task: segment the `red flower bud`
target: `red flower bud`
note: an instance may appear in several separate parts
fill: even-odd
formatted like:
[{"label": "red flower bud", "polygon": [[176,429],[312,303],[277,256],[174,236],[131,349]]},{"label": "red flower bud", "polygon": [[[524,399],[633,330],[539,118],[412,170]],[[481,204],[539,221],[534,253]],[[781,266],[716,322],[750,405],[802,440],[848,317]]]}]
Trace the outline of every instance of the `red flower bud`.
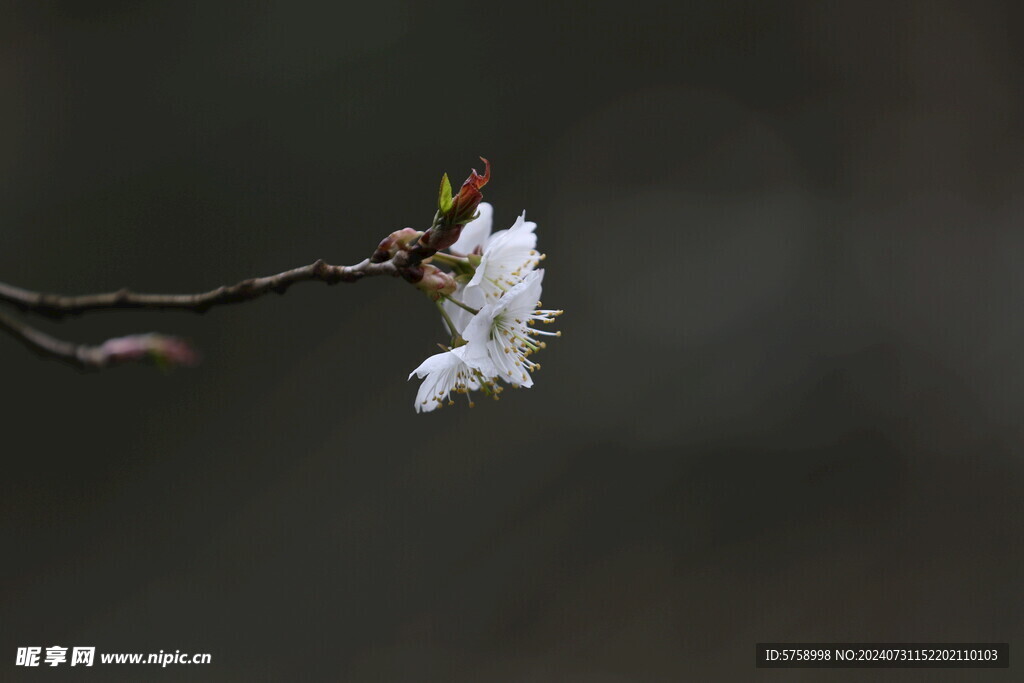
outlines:
[{"label": "red flower bud", "polygon": [[446,174],[442,180],[438,203],[440,220],[419,239],[419,243],[424,251],[435,252],[447,248],[457,241],[464,225],[473,220],[477,213],[477,209],[483,198],[481,189],[490,179],[491,172],[489,162],[481,156],[485,166],[485,173],[481,176],[474,168],[456,196],[451,197],[451,190]]},{"label": "red flower bud", "polygon": [[464,225],[474,218],[478,207],[483,198],[481,188],[490,181],[491,172],[488,160],[482,157],[481,158],[485,165],[485,173],[481,176],[474,168],[469,176],[453,199],[452,206],[446,215],[446,222],[451,225]]}]

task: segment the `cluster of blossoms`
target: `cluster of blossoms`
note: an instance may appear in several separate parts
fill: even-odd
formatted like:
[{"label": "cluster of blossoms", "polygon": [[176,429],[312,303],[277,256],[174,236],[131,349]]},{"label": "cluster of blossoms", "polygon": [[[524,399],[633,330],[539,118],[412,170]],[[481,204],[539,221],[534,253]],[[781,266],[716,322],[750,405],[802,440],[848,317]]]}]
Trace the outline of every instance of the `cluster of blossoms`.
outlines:
[{"label": "cluster of blossoms", "polygon": [[[527,221],[524,212],[509,229],[492,233],[493,209],[483,201],[482,188],[490,181],[490,164],[484,159],[484,175],[474,170],[455,194],[446,174],[442,179],[433,221],[426,230],[403,229],[393,232],[380,242],[369,258],[350,266],[329,265],[323,260],[268,276],[248,279],[198,294],[152,294],[123,289],[114,292],[69,296],[34,292],[0,283],[0,304],[11,304],[22,310],[58,317],[90,311],[117,309],[179,309],[203,312],[214,305],[235,304],[275,292],[280,294],[299,281],[320,281],[328,284],[354,282],[371,275],[399,276],[419,289],[435,303],[451,337],[440,353],[429,357],[411,374],[423,379],[415,404],[416,412],[429,412],[451,401],[452,392],[469,395],[477,390],[497,399],[505,384],[515,387],[532,387],[531,373],[540,367],[530,356],[546,346],[541,337],[561,335],[534,328],[535,323],[552,323],[562,311],[539,308],[544,271],[537,268],[544,257],[536,251],[536,224]],[[84,369],[98,369],[127,362],[150,361],[162,366],[195,365],[199,355],[183,340],[154,333],[115,338],[98,345],[76,344],[52,337],[0,311],[0,333],[10,333],[41,354]]]},{"label": "cluster of blossoms", "polygon": [[[536,249],[536,224],[525,219],[525,211],[510,228],[492,233],[493,207],[481,201],[480,189],[490,177],[489,166],[483,177],[474,172],[454,198],[446,176],[442,182],[438,213],[433,228],[422,234],[408,229],[394,233],[381,246],[389,255],[402,248],[412,251],[425,243],[438,249],[420,265],[414,283],[436,302],[451,338],[442,352],[429,357],[409,375],[423,379],[414,404],[417,412],[429,412],[452,401],[451,393],[465,394],[472,407],[471,393],[477,391],[497,399],[505,384],[523,389],[533,386],[531,373],[541,366],[530,357],[546,345],[541,337],[561,334],[535,328],[534,323],[551,324],[562,311],[542,309],[540,300],[544,270],[536,268],[544,257]],[[447,220],[457,227],[444,231]],[[443,271],[436,264],[446,265],[451,271]]]}]

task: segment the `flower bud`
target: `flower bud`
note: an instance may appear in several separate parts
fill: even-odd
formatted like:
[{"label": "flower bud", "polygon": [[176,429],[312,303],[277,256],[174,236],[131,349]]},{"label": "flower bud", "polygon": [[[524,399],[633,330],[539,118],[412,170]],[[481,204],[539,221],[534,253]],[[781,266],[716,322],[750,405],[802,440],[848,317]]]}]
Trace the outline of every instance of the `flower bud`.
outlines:
[{"label": "flower bud", "polygon": [[453,198],[451,191],[451,187],[446,174],[442,178],[438,202],[438,214],[439,222],[422,235],[419,242],[423,249],[437,251],[447,248],[457,241],[464,225],[474,219],[477,214],[477,209],[483,198],[481,189],[490,179],[490,166],[488,161],[481,157],[485,165],[485,172],[482,176],[474,169]]},{"label": "flower bud", "polygon": [[474,168],[471,173],[460,189],[459,193],[453,198],[451,208],[446,215],[447,221],[453,225],[463,225],[474,219],[478,207],[483,198],[481,188],[489,182],[491,173],[489,163],[486,158],[480,157],[485,165],[485,172],[483,176],[479,175]]},{"label": "flower bud", "polygon": [[456,283],[453,277],[449,274],[430,264],[421,265],[423,275],[414,285],[428,295],[432,300],[437,301],[443,296],[453,294],[456,289]]},{"label": "flower bud", "polygon": [[179,338],[155,334],[141,334],[107,340],[100,348],[109,362],[119,362],[135,360],[150,359],[161,365],[176,366],[195,366],[199,360],[199,355],[189,343]]},{"label": "flower bud", "polygon": [[409,227],[393,232],[381,241],[370,259],[371,262],[380,263],[388,260],[396,255],[400,251],[407,251],[420,237],[422,233]]}]

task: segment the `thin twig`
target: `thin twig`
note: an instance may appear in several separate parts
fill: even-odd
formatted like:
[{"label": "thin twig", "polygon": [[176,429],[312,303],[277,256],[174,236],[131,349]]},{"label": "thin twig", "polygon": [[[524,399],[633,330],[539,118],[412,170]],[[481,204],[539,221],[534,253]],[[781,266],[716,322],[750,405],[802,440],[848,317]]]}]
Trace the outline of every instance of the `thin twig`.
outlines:
[{"label": "thin twig", "polygon": [[5,331],[42,356],[60,361],[82,370],[101,369],[129,362],[148,361],[168,365],[193,365],[199,360],[194,350],[181,339],[155,334],[143,334],[111,339],[97,346],[73,343],[53,337],[13,317],[0,313],[0,330]]},{"label": "thin twig", "polygon": [[342,282],[354,282],[365,277],[383,274],[398,275],[400,266],[393,259],[379,263],[366,260],[352,266],[334,266],[319,260],[312,264],[269,276],[249,279],[230,286],[222,286],[210,291],[194,294],[159,294],[137,293],[127,289],[106,293],[76,296],[67,296],[36,292],[0,282],[0,302],[6,302],[25,312],[31,312],[56,318],[98,310],[125,309],[181,309],[202,313],[214,306],[248,301],[272,292],[283,293],[294,283],[306,281],[321,281],[330,285]]}]

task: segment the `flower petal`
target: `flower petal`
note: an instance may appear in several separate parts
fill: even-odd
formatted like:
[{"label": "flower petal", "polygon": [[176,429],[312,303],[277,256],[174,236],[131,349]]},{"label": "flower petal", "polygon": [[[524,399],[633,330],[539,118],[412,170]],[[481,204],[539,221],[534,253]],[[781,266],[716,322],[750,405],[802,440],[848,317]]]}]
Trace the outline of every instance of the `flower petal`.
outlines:
[{"label": "flower petal", "polygon": [[536,223],[525,221],[525,211],[511,228],[493,233],[485,245],[481,262],[468,286],[481,288],[486,298],[491,299],[501,296],[505,288],[513,285],[526,273],[536,266],[535,250],[537,239],[535,232]]},{"label": "flower petal", "polygon": [[[478,287],[469,287],[460,283],[452,296],[468,306],[478,309],[484,305],[484,296]],[[442,305],[454,324],[458,332],[462,334],[473,314],[452,302],[445,300]]]}]

